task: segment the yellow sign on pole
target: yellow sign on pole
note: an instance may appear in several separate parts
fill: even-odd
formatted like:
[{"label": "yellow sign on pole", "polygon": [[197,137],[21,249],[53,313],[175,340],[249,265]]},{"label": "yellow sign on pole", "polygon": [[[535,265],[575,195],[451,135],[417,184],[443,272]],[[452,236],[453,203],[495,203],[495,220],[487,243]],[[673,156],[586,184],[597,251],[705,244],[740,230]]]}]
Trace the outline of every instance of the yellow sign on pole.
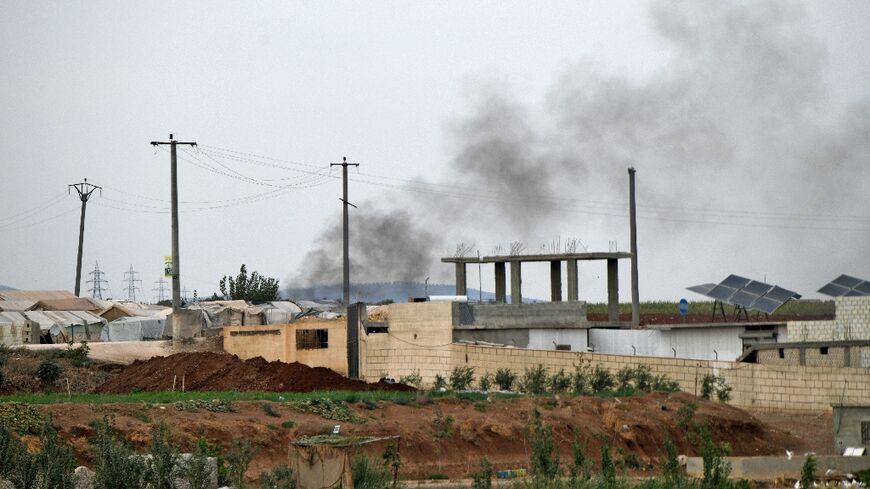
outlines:
[{"label": "yellow sign on pole", "polygon": [[164,256],[164,276],[168,278],[168,277],[172,277],[173,266],[172,257],[173,256]]}]

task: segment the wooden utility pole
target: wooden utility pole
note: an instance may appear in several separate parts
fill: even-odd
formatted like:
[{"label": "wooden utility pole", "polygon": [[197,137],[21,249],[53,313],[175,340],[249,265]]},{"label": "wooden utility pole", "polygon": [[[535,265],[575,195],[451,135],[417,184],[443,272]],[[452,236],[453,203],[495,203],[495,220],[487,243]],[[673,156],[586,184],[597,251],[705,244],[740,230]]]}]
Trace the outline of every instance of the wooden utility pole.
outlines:
[{"label": "wooden utility pole", "polygon": [[173,336],[173,340],[177,340],[179,330],[177,318],[177,314],[181,306],[180,279],[179,246],[178,201],[177,174],[177,145],[183,145],[196,146],[197,142],[181,142],[174,139],[174,134],[169,134],[169,141],[164,142],[158,141],[153,141],[149,143],[156,147],[160,145],[170,145],[171,153],[171,213],[172,257],[172,299],[173,319],[172,324]]},{"label": "wooden utility pole", "polygon": [[348,166],[353,166],[358,167],[359,163],[348,163],[345,156],[342,163],[331,163],[330,166],[342,166],[343,172],[343,198],[339,199],[343,202],[343,302],[346,307],[350,302],[350,274],[349,251],[349,217],[348,206],[357,207],[348,201],[348,177],[347,170]]},{"label": "wooden utility pole", "polygon": [[95,190],[99,189],[101,194],[101,187],[88,183],[86,177],[83,182],[68,185],[68,191],[73,188],[76,190],[81,202],[80,228],[77,257],[76,274],[74,292],[77,297],[80,295],[81,271],[83,252],[83,241],[85,225],[86,204],[92,194]]}]

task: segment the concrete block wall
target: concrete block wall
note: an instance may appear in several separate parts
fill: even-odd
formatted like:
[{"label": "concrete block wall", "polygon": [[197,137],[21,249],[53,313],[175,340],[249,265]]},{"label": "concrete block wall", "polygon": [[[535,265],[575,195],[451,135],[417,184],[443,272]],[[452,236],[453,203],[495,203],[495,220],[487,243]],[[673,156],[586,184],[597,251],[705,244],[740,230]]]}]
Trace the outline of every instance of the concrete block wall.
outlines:
[{"label": "concrete block wall", "polygon": [[[544,303],[522,304],[466,304],[454,303],[454,326],[462,328],[464,323],[472,322],[464,326],[479,328],[484,327],[501,328],[532,327],[539,328],[583,328],[588,325],[587,316],[587,307],[585,302],[548,302]],[[464,313],[459,312],[464,309]]]},{"label": "concrete block wall", "polygon": [[787,342],[865,340],[870,339],[870,296],[862,297],[841,297],[835,299],[835,319],[826,321],[792,321],[788,322]]},{"label": "concrete block wall", "polygon": [[452,370],[450,348],[453,342],[452,331],[452,302],[433,302],[393,304],[386,307],[386,316],[389,323],[389,331],[385,333],[360,334],[361,359],[360,375],[368,381],[375,381],[384,376],[398,379],[417,370],[422,376],[425,384],[432,385],[436,374],[444,375]]}]

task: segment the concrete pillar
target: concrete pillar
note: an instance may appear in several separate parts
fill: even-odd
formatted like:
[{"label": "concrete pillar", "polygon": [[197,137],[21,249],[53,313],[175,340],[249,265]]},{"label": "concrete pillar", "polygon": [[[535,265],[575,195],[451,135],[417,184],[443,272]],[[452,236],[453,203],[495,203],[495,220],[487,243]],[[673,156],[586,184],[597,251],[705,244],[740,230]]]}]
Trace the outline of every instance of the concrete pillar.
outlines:
[{"label": "concrete pillar", "polygon": [[618,259],[612,258],[607,260],[607,274],[608,296],[608,319],[611,321],[619,321],[619,304],[618,281]]},{"label": "concrete pillar", "polygon": [[576,259],[570,259],[566,261],[567,267],[567,300],[570,302],[577,302],[579,299],[578,263]]},{"label": "concrete pillar", "polygon": [[506,271],[505,262],[494,262],[495,274],[495,286],[496,302],[505,303],[506,301]]},{"label": "concrete pillar", "polygon": [[457,296],[465,296],[467,293],[466,266],[466,262],[455,262],[455,273],[456,277],[455,292]]},{"label": "concrete pillar", "polygon": [[550,262],[551,299],[552,302],[561,302],[562,298],[561,268],[561,260],[554,260]]},{"label": "concrete pillar", "polygon": [[521,304],[522,302],[521,281],[522,283],[521,274],[521,261],[510,261],[511,283],[511,293],[512,297],[511,302],[513,304]]}]

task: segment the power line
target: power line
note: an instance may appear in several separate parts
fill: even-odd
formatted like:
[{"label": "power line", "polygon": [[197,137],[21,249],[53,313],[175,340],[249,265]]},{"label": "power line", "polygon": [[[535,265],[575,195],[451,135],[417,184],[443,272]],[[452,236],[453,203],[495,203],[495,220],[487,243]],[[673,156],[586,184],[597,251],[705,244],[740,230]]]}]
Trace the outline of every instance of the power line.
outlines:
[{"label": "power line", "polygon": [[80,228],[79,233],[76,269],[75,288],[74,292],[76,297],[80,296],[81,271],[83,252],[83,245],[85,226],[86,205],[93,192],[101,187],[88,183],[86,177],[83,182],[68,185],[68,190],[75,189],[81,202]]},{"label": "power line", "polygon": [[122,282],[125,284],[124,288],[126,292],[128,301],[136,302],[137,292],[141,295],[141,286],[136,284],[141,284],[142,280],[138,279],[138,272],[135,272],[131,264],[128,272],[124,272],[124,278]]},{"label": "power line", "polygon": [[171,183],[171,215],[172,269],[171,268],[172,277],[173,340],[177,342],[180,338],[178,334],[180,330],[179,314],[181,305],[180,290],[179,236],[178,205],[177,166],[177,146],[180,145],[196,146],[197,142],[178,142],[171,133],[168,142],[151,141],[151,145],[158,147],[169,144],[171,153],[170,163]]},{"label": "power line", "polygon": [[[154,300],[154,303],[160,303],[166,300],[166,287],[167,283],[162,276],[159,280],[154,282],[154,288],[152,288],[152,293],[156,293],[156,300]],[[184,296],[187,293],[185,288],[182,295]]]},{"label": "power line", "polygon": [[104,278],[105,272],[101,271],[99,268],[98,262],[95,262],[95,266],[93,271],[89,273],[92,278],[85,283],[93,284],[89,290],[92,298],[103,299],[103,284],[105,284],[108,289],[108,281]]}]

